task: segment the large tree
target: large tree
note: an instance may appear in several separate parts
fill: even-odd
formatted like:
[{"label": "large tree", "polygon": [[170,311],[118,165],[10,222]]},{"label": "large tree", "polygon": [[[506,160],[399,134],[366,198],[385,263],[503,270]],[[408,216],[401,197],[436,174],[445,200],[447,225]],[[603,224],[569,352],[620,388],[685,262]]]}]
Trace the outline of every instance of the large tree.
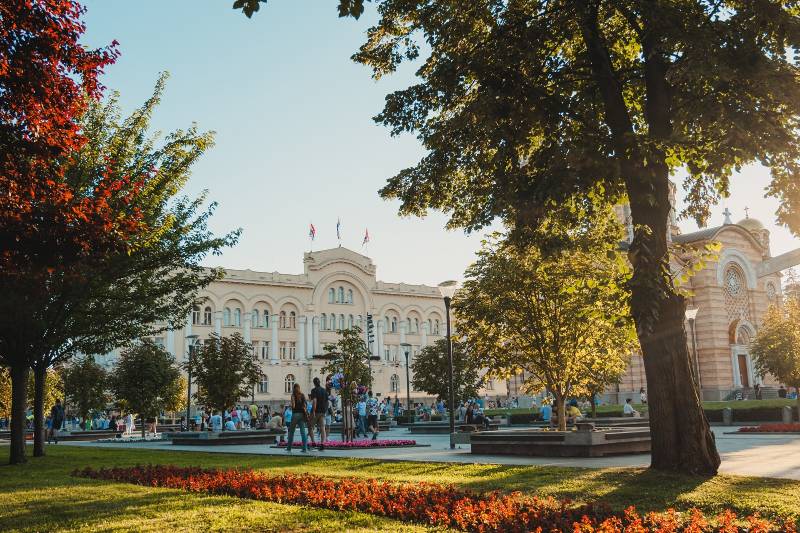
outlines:
[{"label": "large tree", "polygon": [[223,337],[214,333],[200,346],[196,348],[190,360],[185,366],[191,373],[197,389],[193,394],[194,399],[201,405],[220,412],[233,408],[241,398],[250,396],[255,385],[261,379],[261,368],[250,344],[245,342],[242,336],[238,332],[228,337]]},{"label": "large tree", "polygon": [[109,400],[108,389],[108,374],[105,369],[96,362],[92,356],[86,356],[73,360],[63,371],[63,377],[66,399],[70,405],[78,414],[81,419],[87,419],[93,411],[104,409],[107,405]]},{"label": "large tree", "polygon": [[343,440],[351,440],[352,430],[348,427],[351,420],[347,413],[352,413],[353,403],[357,398],[359,385],[370,388],[372,384],[372,377],[369,365],[370,352],[360,327],[355,326],[350,328],[339,331],[339,340],[335,343],[328,343],[324,347],[328,361],[320,371],[324,374],[332,374],[335,378],[334,385],[338,385],[342,402],[343,426]]},{"label": "large tree", "polygon": [[142,438],[146,436],[146,418],[158,419],[162,411],[167,410],[174,405],[177,388],[182,384],[180,370],[171,354],[150,340],[144,339],[123,350],[115,365],[109,380],[109,387],[117,401],[123,404],[125,409],[138,413],[142,419]]},{"label": "large tree", "polygon": [[[402,214],[424,214],[430,207],[451,213],[450,226],[476,230],[498,218],[522,228],[537,227],[550,207],[577,193],[586,197],[602,185],[600,201],[629,201],[635,234],[628,254],[633,267],[632,308],[643,353],[648,386],[653,468],[698,473],[716,473],[720,459],[691,374],[684,322],[685,303],[669,273],[668,227],[670,175],[685,171],[689,214],[704,224],[711,204],[727,192],[731,173],[745,165],[758,162],[770,168],[773,180],[767,192],[780,200],[777,220],[800,232],[800,199],[798,123],[800,104],[800,81],[796,59],[800,41],[797,7],[792,2],[709,0],[670,2],[659,0],[375,0],[380,19],[354,59],[371,67],[376,78],[394,72],[402,61],[419,60],[419,83],[389,95],[377,121],[390,127],[393,134],[416,132],[427,152],[418,165],[399,172],[382,191],[384,198],[400,198]],[[365,0],[338,0],[340,16],[360,16]],[[251,14],[259,2],[238,0],[235,5]]]},{"label": "large tree", "polygon": [[[772,306],[768,311],[759,330],[750,347],[750,352],[754,358],[754,368],[762,377],[769,373],[787,385],[795,387],[800,392],[800,299],[793,297],[788,297],[782,306]],[[800,393],[798,395],[798,413],[800,413]]]},{"label": "large tree", "polygon": [[[25,339],[25,354],[39,384],[47,369],[79,353],[103,353],[128,342],[173,327],[180,327],[194,304],[198,290],[220,276],[220,270],[203,268],[199,263],[209,254],[216,254],[236,241],[239,231],[218,238],[208,231],[207,223],[215,205],[203,207],[204,197],[190,198],[176,196],[189,178],[192,166],[212,143],[210,134],[197,131],[195,127],[174,132],[161,141],[150,132],[150,123],[164,87],[165,76],[161,76],[151,98],[126,118],[122,119],[115,94],[104,103],[91,103],[82,119],[82,126],[87,142],[65,162],[64,179],[76,188],[83,188],[100,174],[116,176],[133,175],[141,178],[135,197],[119,207],[120,217],[133,210],[143,223],[138,234],[126,236],[126,249],[113,253],[97,254],[60,265],[49,272],[46,283],[38,283],[35,277],[0,278],[0,285],[11,296],[0,303],[0,310],[10,315],[8,320],[0,319],[0,338]],[[39,395],[35,394],[34,423],[41,428],[44,415]],[[36,438],[34,444],[34,455],[43,455],[43,440]]]},{"label": "large tree", "polygon": [[504,235],[495,234],[485,241],[476,262],[467,269],[463,289],[457,293],[453,304],[461,333],[465,335],[471,347],[490,372],[504,376],[526,373],[525,387],[534,390],[546,389],[555,396],[559,428],[565,430],[565,401],[570,397],[588,396],[606,375],[624,369],[629,354],[636,349],[636,335],[629,309],[629,292],[626,285],[630,277],[630,269],[623,255],[617,252],[619,227],[610,217],[600,214],[592,218],[594,223],[582,229],[565,226],[563,218],[550,216],[541,230],[532,233],[526,245],[508,241]]},{"label": "large tree", "polygon": [[[449,375],[449,361],[446,339],[439,339],[434,343],[425,347],[415,356],[411,367],[413,374],[412,385],[415,390],[423,391],[447,402],[449,387],[449,381],[443,377]],[[480,388],[484,380],[481,370],[485,367],[485,363],[465,342],[458,340],[453,340],[452,344],[453,354],[453,374],[454,396],[456,404],[465,399],[478,397]]]}]

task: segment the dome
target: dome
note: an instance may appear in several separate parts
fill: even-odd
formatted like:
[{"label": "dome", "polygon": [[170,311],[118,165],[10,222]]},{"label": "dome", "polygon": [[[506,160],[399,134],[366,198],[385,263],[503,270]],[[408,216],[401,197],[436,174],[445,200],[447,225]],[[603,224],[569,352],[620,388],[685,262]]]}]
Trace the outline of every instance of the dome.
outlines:
[{"label": "dome", "polygon": [[737,225],[741,226],[751,232],[763,230],[765,229],[763,224],[758,220],[754,218],[746,218],[737,222]]}]

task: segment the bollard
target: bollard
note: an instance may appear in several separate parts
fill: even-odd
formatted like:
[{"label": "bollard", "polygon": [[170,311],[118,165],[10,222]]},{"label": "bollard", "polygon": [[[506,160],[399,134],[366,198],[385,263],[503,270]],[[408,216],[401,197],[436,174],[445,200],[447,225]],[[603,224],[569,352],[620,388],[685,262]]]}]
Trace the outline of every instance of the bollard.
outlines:
[{"label": "bollard", "polygon": [[733,412],[731,408],[724,408],[722,412],[723,424],[729,426],[733,424]]},{"label": "bollard", "polygon": [[786,424],[788,424],[792,423],[793,417],[793,411],[792,407],[788,406],[784,406],[781,410],[782,418],[782,422]]}]

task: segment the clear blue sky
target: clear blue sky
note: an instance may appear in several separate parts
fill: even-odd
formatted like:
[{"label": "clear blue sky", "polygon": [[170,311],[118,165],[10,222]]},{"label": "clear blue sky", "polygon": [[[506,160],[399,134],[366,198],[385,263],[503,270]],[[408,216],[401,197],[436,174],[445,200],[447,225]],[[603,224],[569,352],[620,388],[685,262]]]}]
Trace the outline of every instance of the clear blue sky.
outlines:
[{"label": "clear blue sky", "polygon": [[[397,203],[380,200],[376,192],[390,175],[415,163],[424,153],[414,137],[390,138],[387,130],[370,119],[382,109],[384,94],[414,81],[410,67],[380,82],[373,81],[368,70],[349,61],[375,14],[370,8],[360,21],[337,19],[334,0],[272,0],[251,19],[231,9],[232,0],[83,0],[87,8],[85,44],[97,47],[118,39],[122,55],[102,79],[109,90],[119,90],[124,109],[132,109],[147,98],[160,71],[172,74],[154,125],[164,133],[196,122],[200,128],[216,132],[216,146],[201,159],[186,190],[191,194],[208,188],[211,198],[220,204],[211,226],[217,233],[241,226],[245,230],[238,245],[207,263],[234,268],[301,273],[303,252],[309,250],[308,227],[312,221],[318,230],[315,249],[337,246],[335,223],[341,217],[343,245],[363,253],[361,242],[367,226],[371,237],[368,251],[378,268],[378,277],[384,281],[434,284],[446,279],[460,278],[482,238],[444,230],[445,217],[435,212],[424,220],[397,217]],[[732,197],[726,203],[736,219],[744,217],[744,205],[771,229],[774,254],[799,246],[787,231],[773,226],[775,202],[762,199],[767,177],[764,169],[748,169],[745,176],[735,178]],[[721,205],[710,222],[713,226],[722,222]],[[689,222],[683,222],[685,232],[696,228]]]}]

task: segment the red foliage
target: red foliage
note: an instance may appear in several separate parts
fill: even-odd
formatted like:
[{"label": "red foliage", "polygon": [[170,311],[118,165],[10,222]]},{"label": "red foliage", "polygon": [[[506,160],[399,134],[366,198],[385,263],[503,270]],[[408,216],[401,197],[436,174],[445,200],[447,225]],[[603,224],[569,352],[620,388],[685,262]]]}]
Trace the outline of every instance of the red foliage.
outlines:
[{"label": "red foliage", "polygon": [[80,131],[79,119],[87,106],[87,98],[99,98],[102,88],[97,79],[104,68],[117,58],[116,41],[107,49],[87,50],[78,42],[85,29],[81,19],[84,9],[74,0],[3,0],[0,6],[0,271],[7,273],[31,267],[51,268],[71,258],[122,246],[124,234],[136,230],[139,221],[135,210],[120,210],[137,191],[138,186],[130,177],[88,176],[84,186],[76,187],[65,182],[63,171],[64,161],[86,143]]},{"label": "red foliage", "polygon": [[74,476],[95,479],[132,483],[145,486],[173,488],[196,492],[283,503],[296,504],[342,511],[358,511],[405,521],[472,532],[530,532],[616,533],[677,532],[689,533],[712,532],[724,533],[746,531],[762,533],[782,531],[796,533],[795,524],[788,521],[779,525],[752,515],[745,520],[746,528],[737,525],[735,513],[728,511],[717,517],[718,526],[712,527],[700,511],[694,509],[684,515],[671,510],[664,513],[650,513],[642,518],[632,506],[621,515],[615,515],[604,506],[587,505],[577,506],[568,501],[558,501],[552,498],[525,497],[518,493],[504,495],[496,492],[481,494],[432,483],[399,484],[352,478],[333,478],[304,474],[270,475],[250,470],[220,470],[162,465],[127,467],[94,470],[90,467],[73,472]]},{"label": "red foliage", "polygon": [[772,423],[768,424],[762,424],[757,426],[741,427],[737,432],[754,433],[777,433],[796,432],[800,432],[800,423]]}]

